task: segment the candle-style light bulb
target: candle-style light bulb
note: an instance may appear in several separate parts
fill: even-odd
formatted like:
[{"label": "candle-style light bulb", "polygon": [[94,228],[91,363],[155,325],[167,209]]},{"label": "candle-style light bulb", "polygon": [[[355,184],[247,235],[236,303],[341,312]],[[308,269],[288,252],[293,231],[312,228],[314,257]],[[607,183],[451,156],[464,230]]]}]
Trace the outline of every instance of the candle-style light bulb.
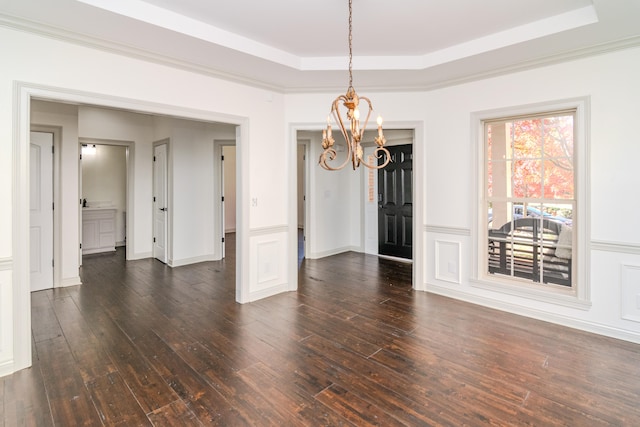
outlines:
[{"label": "candle-style light bulb", "polygon": [[330,115],[328,116],[327,117],[327,132],[329,137],[331,137],[332,133],[331,126],[331,119]]},{"label": "candle-style light bulb", "polygon": [[383,121],[381,116],[379,114],[377,118],[378,130],[378,136],[381,137],[382,137],[382,125]]}]

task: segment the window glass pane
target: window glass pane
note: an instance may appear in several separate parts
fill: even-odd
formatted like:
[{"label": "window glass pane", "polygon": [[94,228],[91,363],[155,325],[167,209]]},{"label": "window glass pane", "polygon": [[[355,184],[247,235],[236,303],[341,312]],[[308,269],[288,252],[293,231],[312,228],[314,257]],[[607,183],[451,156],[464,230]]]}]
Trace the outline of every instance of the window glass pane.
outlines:
[{"label": "window glass pane", "polygon": [[574,195],[574,177],[572,165],[570,159],[565,158],[563,159],[558,159],[548,160],[544,162],[544,198],[561,199],[573,199]]},{"label": "window glass pane", "polygon": [[573,125],[573,116],[546,117],[543,122],[544,146],[545,157],[549,158],[553,157],[566,158],[571,159],[573,156]]},{"label": "window glass pane", "polygon": [[513,169],[512,188],[513,197],[522,198],[527,198],[542,197],[542,162],[538,160],[515,160]]},{"label": "window glass pane", "polygon": [[542,156],[542,136],[543,132],[542,121],[541,119],[534,119],[530,120],[524,120],[514,121],[511,125],[511,136],[513,140],[513,158],[518,159],[530,159],[534,158],[537,159]]}]

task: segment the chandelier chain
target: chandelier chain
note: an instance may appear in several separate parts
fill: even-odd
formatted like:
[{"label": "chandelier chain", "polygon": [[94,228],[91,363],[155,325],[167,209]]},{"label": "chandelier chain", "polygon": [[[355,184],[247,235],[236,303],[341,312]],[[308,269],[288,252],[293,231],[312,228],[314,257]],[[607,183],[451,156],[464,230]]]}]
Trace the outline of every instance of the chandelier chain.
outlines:
[{"label": "chandelier chain", "polygon": [[348,40],[349,44],[349,87],[353,87],[352,80],[353,80],[352,75],[352,64],[353,60],[352,55],[352,0],[349,0],[349,36]]}]

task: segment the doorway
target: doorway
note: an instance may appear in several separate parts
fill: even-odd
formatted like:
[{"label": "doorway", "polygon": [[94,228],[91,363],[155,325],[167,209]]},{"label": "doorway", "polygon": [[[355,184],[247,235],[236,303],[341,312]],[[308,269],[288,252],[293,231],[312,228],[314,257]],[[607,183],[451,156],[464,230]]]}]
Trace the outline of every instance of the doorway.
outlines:
[{"label": "doorway", "polygon": [[[380,255],[411,259],[413,255],[412,237],[413,233],[413,145],[408,143],[403,145],[389,146],[387,148],[391,156],[391,160],[387,166],[378,171],[378,251]],[[379,158],[379,164],[382,164],[383,159]]]},{"label": "doorway", "polygon": [[81,255],[87,254],[114,251],[119,247],[126,247],[127,241],[127,218],[129,194],[128,195],[130,143],[124,141],[96,140],[81,138],[80,175],[80,193],[82,201],[80,220],[82,226],[80,227]]}]

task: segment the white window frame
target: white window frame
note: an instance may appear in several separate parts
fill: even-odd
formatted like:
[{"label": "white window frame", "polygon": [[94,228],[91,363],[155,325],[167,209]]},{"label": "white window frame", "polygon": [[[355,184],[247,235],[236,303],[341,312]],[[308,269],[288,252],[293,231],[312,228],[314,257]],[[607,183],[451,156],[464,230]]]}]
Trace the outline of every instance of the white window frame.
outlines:
[{"label": "white window frame", "polygon": [[[589,202],[590,150],[589,146],[590,110],[590,97],[575,98],[471,113],[471,140],[474,165],[472,174],[474,193],[474,201],[472,233],[472,253],[473,266],[470,279],[472,286],[535,300],[578,308],[587,309],[591,306],[591,297],[589,275],[590,235]],[[573,214],[573,229],[576,245],[574,249],[575,268],[572,272],[575,277],[573,287],[548,286],[499,275],[490,275],[487,271],[487,238],[486,207],[484,199],[485,187],[485,122],[502,118],[542,114],[575,109],[574,158],[575,198],[575,210]]]}]

